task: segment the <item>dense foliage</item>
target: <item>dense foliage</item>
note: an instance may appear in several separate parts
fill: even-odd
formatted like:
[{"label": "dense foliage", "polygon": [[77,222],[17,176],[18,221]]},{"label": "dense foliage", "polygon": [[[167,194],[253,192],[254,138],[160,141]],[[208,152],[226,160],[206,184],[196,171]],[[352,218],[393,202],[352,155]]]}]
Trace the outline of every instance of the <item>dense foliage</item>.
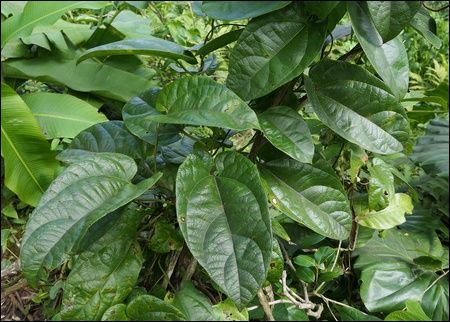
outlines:
[{"label": "dense foliage", "polygon": [[270,1],[265,2],[233,1],[154,2],[146,1],[3,1],[1,5],[2,83],[1,88],[2,221],[2,310],[11,294],[21,288],[32,289],[34,304],[19,307],[24,318],[38,306],[42,317],[54,320],[401,320],[449,320],[448,253],[448,141],[448,10],[441,11],[442,2],[399,1],[318,2]]}]

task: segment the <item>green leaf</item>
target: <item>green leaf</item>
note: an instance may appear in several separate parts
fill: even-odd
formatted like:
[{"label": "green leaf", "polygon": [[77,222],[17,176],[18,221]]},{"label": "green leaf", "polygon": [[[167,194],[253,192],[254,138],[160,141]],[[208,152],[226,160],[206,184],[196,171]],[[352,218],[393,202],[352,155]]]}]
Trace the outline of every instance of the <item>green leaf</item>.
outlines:
[{"label": "green leaf", "polygon": [[[404,97],[408,90],[409,78],[409,65],[406,50],[401,40],[400,36],[398,36],[381,45],[372,43],[366,36],[361,28],[358,28],[354,25],[358,24],[360,17],[355,15],[354,8],[349,10],[351,19],[354,26],[354,30],[360,44],[372,65],[376,71],[386,83],[392,91],[396,97],[400,99]],[[368,1],[369,7],[373,9],[377,5],[372,3],[382,3],[378,9],[382,12],[390,5],[386,3],[393,3],[388,1],[378,2],[372,2]],[[360,6],[360,4],[353,3],[349,3],[349,6],[354,7]],[[408,2],[396,1],[395,3],[410,3]]]},{"label": "green leaf", "polygon": [[335,175],[333,170],[327,165],[325,161],[320,161],[312,165],[306,164],[293,160],[279,160],[266,163],[259,168],[263,178],[270,193],[270,199],[277,208],[292,219],[303,224],[314,231],[324,236],[334,239],[346,239],[349,234],[351,223],[351,216],[348,201],[341,184],[339,180]]},{"label": "green leaf", "polygon": [[385,321],[432,321],[425,313],[422,308],[419,302],[415,301],[408,300],[405,302],[406,306],[406,310],[396,311],[391,313],[385,317]]},{"label": "green leaf", "polygon": [[442,42],[440,38],[436,34],[437,29],[435,20],[430,16],[428,12],[425,8],[421,7],[415,15],[410,22],[411,26],[415,28],[421,35],[435,47],[438,49],[442,46]]},{"label": "green leaf", "polygon": [[62,303],[61,319],[74,321],[79,320],[88,320],[95,321],[100,319],[108,308],[123,301],[130,293],[137,280],[143,260],[139,250],[134,245],[137,230],[142,218],[142,213],[137,212],[136,207],[131,207],[122,213],[118,221],[109,231],[79,255],[65,282]]},{"label": "green leaf", "polygon": [[235,305],[230,299],[226,299],[225,301],[221,301],[213,307],[216,308],[221,316],[220,321],[249,321],[249,314],[246,308],[245,308],[240,311],[238,309]]},{"label": "green leaf", "polygon": [[426,314],[430,317],[435,321],[445,321],[449,319],[449,281],[447,276],[446,278],[442,278],[436,283],[434,287],[430,288],[424,295],[422,299],[422,306]]},{"label": "green leaf", "polygon": [[379,158],[373,158],[372,162],[368,164],[368,169],[370,174],[368,195],[369,209],[377,211],[385,208],[389,203],[389,199],[395,194],[394,183],[394,177],[388,165],[384,161]]},{"label": "green leaf", "polygon": [[135,97],[131,98],[124,106],[122,110],[122,116],[126,126],[132,133],[148,143],[155,145],[157,140],[159,145],[166,145],[177,141],[181,138],[177,133],[181,131],[180,126],[176,125],[159,124],[146,116],[158,115],[162,114],[155,109],[157,99],[160,89],[158,88],[152,88]]},{"label": "green leaf", "polygon": [[120,55],[146,55],[155,56],[174,59],[174,60],[181,59],[193,64],[197,64],[197,61],[193,55],[185,48],[175,43],[159,38],[149,36],[145,38],[123,40],[95,47],[88,50],[81,55],[77,60],[77,64],[87,59],[96,57]]},{"label": "green leaf", "polygon": [[296,269],[296,274],[299,279],[309,284],[314,282],[315,280],[315,269],[308,267],[300,267]]},{"label": "green leaf", "polygon": [[387,42],[393,39],[407,26],[408,26],[411,20],[415,15],[421,6],[420,1],[367,1],[367,7],[375,26],[384,42]]},{"label": "green leaf", "polygon": [[208,16],[215,19],[224,20],[238,20],[256,17],[282,8],[291,3],[291,1],[263,1],[265,2],[257,1],[220,1],[222,2],[214,1],[202,1],[202,11]]},{"label": "green leaf", "polygon": [[236,304],[241,309],[251,301],[266,278],[272,250],[272,235],[266,197],[262,188],[258,172],[255,165],[244,156],[235,152],[224,152],[217,156],[214,163],[216,171],[212,174],[213,160],[208,156],[202,156],[190,155],[179,168],[176,181],[176,201],[178,221],[185,240],[192,254],[209,274],[212,279]]},{"label": "green leaf", "polygon": [[299,5],[295,4],[286,8],[253,20],[248,24],[238,40],[231,53],[227,86],[245,100],[251,100],[265,95],[269,93],[298,76],[309,66],[320,51],[326,36],[326,21],[316,23],[308,21],[306,17],[301,14],[301,9]]},{"label": "green leaf", "polygon": [[109,121],[94,125],[78,134],[72,141],[67,149],[58,154],[58,159],[65,162],[72,162],[77,159],[82,160],[85,156],[89,155],[93,152],[108,152],[124,154],[136,160],[139,159],[144,159],[147,151],[147,145],[127,131],[127,129],[122,121]]},{"label": "green leaf", "polygon": [[308,255],[300,255],[293,258],[293,262],[297,265],[303,267],[314,267],[316,266],[316,262],[314,258]]},{"label": "green leaf", "polygon": [[335,308],[338,312],[342,321],[383,321],[377,317],[370,315],[367,314],[358,310],[358,309],[350,307],[346,307],[339,305],[334,305],[333,308]]},{"label": "green leaf", "polygon": [[401,224],[406,221],[405,214],[412,214],[413,206],[411,198],[409,195],[402,193],[395,193],[389,200],[389,205],[385,208],[378,211],[374,211],[358,213],[356,219],[360,225],[375,229],[389,229]]},{"label": "green leaf", "polygon": [[161,300],[153,296],[149,295],[140,295],[131,301],[128,305],[126,311],[127,316],[133,321],[184,321],[187,319],[182,312],[172,305],[168,304]]},{"label": "green leaf", "polygon": [[383,40],[378,31],[371,16],[366,2],[356,1],[352,2],[348,1],[347,4],[347,8],[351,21],[353,30],[363,39],[368,43],[378,47],[383,44]]},{"label": "green leaf", "polygon": [[[361,282],[360,295],[367,309],[371,312],[390,312],[403,308],[405,300],[421,300],[425,291],[437,277],[432,271],[428,271],[414,263],[414,259],[425,255],[440,258],[447,252],[442,246],[435,232],[419,233],[407,233],[401,230],[390,229],[383,232],[381,238],[376,231],[372,238],[361,248],[356,249],[354,255],[358,256],[354,268],[361,272],[360,277]],[[428,292],[438,287],[434,285]],[[426,305],[422,304],[425,310]]]},{"label": "green leaf", "polygon": [[183,239],[181,235],[174,225],[167,222],[162,221],[158,221],[154,226],[154,232],[150,240],[148,245],[150,249],[154,252],[159,253],[167,253],[174,250],[180,250],[183,246]]},{"label": "green leaf", "polygon": [[[113,27],[125,35],[127,39],[138,38],[144,38],[148,37],[151,39],[155,38],[151,35],[153,32],[152,27],[152,22],[141,15],[133,12],[129,10],[123,10],[116,16],[111,24]],[[148,1],[144,1],[148,5]]]},{"label": "green leaf", "polygon": [[126,307],[128,307],[124,304],[117,304],[113,306],[112,306],[106,310],[101,319],[101,321],[128,321],[130,320],[126,314]]},{"label": "green leaf", "polygon": [[238,39],[244,29],[237,29],[239,30],[234,30],[226,33],[220,36],[209,41],[203,45],[197,50],[197,54],[203,56],[205,56],[210,53],[231,43],[232,43]]},{"label": "green leaf", "polygon": [[16,210],[12,203],[7,205],[1,209],[1,213],[5,216],[9,218],[16,219],[18,219],[19,218]]},{"label": "green leaf", "polygon": [[361,67],[344,62],[325,60],[311,69],[310,78],[305,79],[306,90],[314,111],[322,122],[345,139],[370,151],[381,154],[392,154],[402,150],[403,146],[396,138],[406,141],[409,137],[409,125],[403,107],[391,93],[384,83]]},{"label": "green leaf", "polygon": [[22,95],[22,98],[38,121],[40,126],[47,138],[72,138],[85,129],[97,123],[107,121],[106,117],[98,112],[93,106],[71,95],[41,92]]},{"label": "green leaf", "polygon": [[188,321],[217,321],[216,315],[208,298],[202,293],[194,287],[190,281],[187,281],[182,284],[180,291],[175,295],[173,305],[186,315]]},{"label": "green leaf", "polygon": [[28,1],[21,13],[13,16],[2,23],[1,42],[3,48],[7,42],[19,37],[29,35],[36,26],[50,25],[57,21],[64,13],[70,10],[79,8],[90,9],[99,9],[104,7],[109,3],[106,1],[67,1],[45,2],[40,3],[32,1]]},{"label": "green leaf", "polygon": [[304,310],[298,309],[295,305],[291,305],[283,303],[275,306],[274,305],[273,311],[273,315],[276,321],[309,321],[309,320],[308,316]]},{"label": "green leaf", "polygon": [[5,183],[6,187],[16,193],[22,201],[35,207],[41,196],[47,188],[53,179],[59,166],[54,153],[50,151],[50,146],[43,135],[36,120],[27,105],[13,89],[2,83],[1,88],[1,96],[2,100],[1,105],[1,153],[5,163]]},{"label": "green leaf", "polygon": [[44,48],[51,51],[53,45],[61,51],[69,50],[66,43],[65,36],[73,45],[77,46],[86,42],[95,31],[88,25],[71,23],[61,19],[60,18],[57,22],[50,26],[41,26],[34,28],[32,34],[21,38],[22,42],[27,45],[36,45]]},{"label": "green leaf", "polygon": [[20,255],[22,271],[30,284],[35,287],[40,279],[45,277],[45,269],[51,270],[59,266],[68,256],[73,247],[91,225],[106,215],[138,197],[147,190],[159,180],[162,173],[158,173],[134,186],[130,181],[137,171],[136,163],[130,158],[124,155],[112,153],[103,153],[86,157],[83,161],[69,165],[52,183],[31,215],[26,227]]},{"label": "green leaf", "polygon": [[220,84],[207,77],[194,76],[179,79],[164,88],[158,96],[156,107],[158,111],[166,113],[162,115],[148,115],[146,118],[153,121],[163,123],[199,125],[221,127],[236,130],[243,130],[253,128],[259,128],[258,121],[256,115],[251,108],[235,94],[223,85]]},{"label": "green leaf", "polygon": [[11,15],[15,15],[19,14],[23,11],[23,7],[24,7],[27,1],[4,1],[1,5],[1,14],[5,16],[5,17],[9,17]]},{"label": "green leaf", "polygon": [[437,175],[441,177],[448,178],[449,174],[449,121],[444,119],[434,118],[427,126],[427,131],[425,136],[419,137],[414,147],[414,151],[411,157],[413,161],[417,163],[423,167],[427,173]]},{"label": "green leaf", "polygon": [[340,1],[326,1],[312,2],[304,1],[303,4],[306,10],[310,13],[316,16],[321,19],[325,19],[333,10],[336,6],[340,4]]},{"label": "green leaf", "polygon": [[314,155],[314,144],[308,127],[301,116],[294,110],[288,107],[280,106],[270,108],[258,116],[259,121],[262,130],[269,141],[276,147],[299,162],[311,163]]},{"label": "green leaf", "polygon": [[104,62],[92,60],[86,61],[77,65],[75,58],[82,51],[71,48],[67,53],[62,53],[54,51],[50,53],[45,53],[36,58],[28,59],[21,59],[9,60],[2,62],[2,71],[5,77],[25,79],[33,79],[66,86],[76,91],[92,93],[101,96],[118,100],[124,102],[137,95],[141,92],[150,87],[154,86],[154,83],[148,80],[145,75],[139,75],[136,71],[142,65],[130,64],[130,71],[126,70],[123,63],[117,66],[110,65]]},{"label": "green leaf", "polygon": [[327,265],[328,266],[332,260],[333,260],[336,253],[336,250],[328,246],[323,246],[318,249],[314,254],[315,261],[316,261],[318,265],[323,264]]},{"label": "green leaf", "polygon": [[284,260],[282,252],[279,244],[276,238],[273,238],[272,252],[271,261],[269,265],[269,270],[267,276],[267,281],[274,283],[278,282],[281,278],[284,267]]}]

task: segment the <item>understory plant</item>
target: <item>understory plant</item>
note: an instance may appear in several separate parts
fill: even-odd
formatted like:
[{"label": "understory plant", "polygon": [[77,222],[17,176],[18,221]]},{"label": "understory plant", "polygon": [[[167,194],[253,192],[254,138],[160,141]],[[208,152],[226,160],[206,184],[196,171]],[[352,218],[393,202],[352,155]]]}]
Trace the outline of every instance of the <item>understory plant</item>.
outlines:
[{"label": "understory plant", "polygon": [[434,21],[421,1],[264,1],[195,1],[188,3],[137,1],[33,1],[23,2],[3,1],[2,6],[2,198],[2,212],[15,211],[20,202],[30,213],[20,237],[20,270],[29,287],[43,293],[41,303],[48,319],[123,321],[190,320],[448,320],[448,75],[435,80],[434,89],[415,88],[411,93],[408,53],[402,38],[404,28],[411,28],[428,41],[429,52],[443,45],[432,25]]}]

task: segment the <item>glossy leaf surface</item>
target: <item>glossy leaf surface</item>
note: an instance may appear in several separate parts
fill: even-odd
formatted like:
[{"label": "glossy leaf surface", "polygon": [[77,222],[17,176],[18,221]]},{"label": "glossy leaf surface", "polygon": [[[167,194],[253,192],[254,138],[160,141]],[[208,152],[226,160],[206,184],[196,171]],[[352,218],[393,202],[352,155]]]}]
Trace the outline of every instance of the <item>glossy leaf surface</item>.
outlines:
[{"label": "glossy leaf surface", "polygon": [[[178,221],[186,242],[191,252],[212,278],[235,303],[240,310],[251,301],[266,278],[272,250],[272,237],[266,197],[262,188],[258,172],[255,166],[245,157],[235,152],[225,152],[218,155],[214,161],[208,156],[190,155],[180,167],[178,171],[176,188]],[[213,164],[216,170],[214,174],[210,174]]]},{"label": "glossy leaf surface", "polygon": [[192,321],[217,321],[216,315],[208,298],[202,293],[193,286],[192,282],[188,281],[183,283],[179,292],[175,296],[173,304],[176,307],[186,316],[187,320]]},{"label": "glossy leaf surface", "polygon": [[408,139],[409,127],[403,108],[384,83],[361,67],[347,63],[324,60],[310,71],[310,78],[306,79],[306,90],[314,111],[322,122],[342,137],[370,151],[382,154],[391,154],[401,151],[403,147],[396,137],[403,141]]},{"label": "glossy leaf surface", "polygon": [[351,216],[348,201],[345,195],[341,184],[331,168],[323,161],[311,165],[292,160],[278,160],[269,162],[260,167],[261,173],[267,187],[270,192],[269,197],[273,204],[281,211],[287,215],[292,219],[303,224],[314,231],[324,236],[334,239],[344,239],[348,237],[351,224]]},{"label": "glossy leaf surface", "polygon": [[115,210],[139,196],[152,186],[161,176],[161,172],[133,186],[130,181],[137,171],[136,163],[130,158],[125,155],[110,153],[92,155],[79,162],[72,164],[54,180],[31,215],[25,230],[20,257],[23,274],[31,285],[36,286],[38,281],[45,276],[45,269],[53,269],[60,265],[67,257],[74,245],[90,226],[107,214]]},{"label": "glossy leaf surface", "polygon": [[77,158],[81,160],[86,156],[92,153],[103,152],[121,153],[131,157],[134,159],[142,159],[146,157],[147,145],[127,131],[127,129],[122,121],[108,121],[92,126],[78,134],[72,141],[67,149],[58,154],[58,159],[62,161],[69,161]]},{"label": "glossy leaf surface", "polygon": [[175,43],[162,39],[148,36],[147,38],[122,40],[117,42],[110,43],[89,49],[78,58],[77,63],[79,63],[87,59],[96,57],[120,55],[148,55],[174,59],[181,59],[193,64],[197,63],[195,57],[183,47]]},{"label": "glossy leaf surface", "polygon": [[409,23],[421,6],[420,1],[367,1],[367,7],[375,26],[380,34],[384,42],[387,42],[395,38]]},{"label": "glossy leaf surface", "polygon": [[156,115],[162,115],[155,108],[158,95],[160,91],[157,87],[146,91],[138,96],[132,98],[125,104],[122,110],[122,117],[127,128],[135,135],[147,142],[154,145],[158,140],[158,145],[166,145],[174,142],[180,139],[178,133],[180,130],[180,126],[168,124],[159,124],[151,119],[151,116]]},{"label": "glossy leaf surface", "polygon": [[231,53],[227,86],[245,100],[254,99],[265,95],[298,76],[309,66],[320,51],[326,36],[326,22],[314,23],[307,21],[307,17],[302,15],[300,6],[295,4],[286,8],[253,20],[246,26]]},{"label": "glossy leaf surface", "polygon": [[299,162],[311,163],[314,153],[314,146],[310,132],[307,125],[299,114],[294,110],[290,108],[282,106],[278,106],[269,109],[258,116],[262,130],[269,141],[276,147]]},{"label": "glossy leaf surface", "polygon": [[93,321],[100,320],[106,310],[112,306],[122,302],[128,295],[137,281],[143,260],[139,250],[134,245],[137,229],[143,215],[137,211],[135,207],[131,207],[122,212],[114,226],[79,255],[65,282],[61,316],[62,320],[89,320]]},{"label": "glossy leaf surface", "polygon": [[[444,250],[436,234],[432,233],[417,233],[411,234],[400,230],[393,229],[384,231],[381,238],[376,232],[363,248],[357,249],[355,255],[359,255],[355,263],[355,268],[361,271],[361,282],[360,295],[367,309],[371,312],[389,312],[403,308],[405,300],[421,300],[426,289],[437,277],[432,270],[424,269],[414,262],[414,259],[424,256],[432,256],[436,258],[442,258],[447,250]],[[434,285],[429,291],[438,286]]]},{"label": "glossy leaf surface", "polygon": [[163,114],[159,115],[148,115],[146,118],[153,121],[163,123],[199,125],[220,127],[238,130],[242,130],[252,128],[259,128],[258,121],[256,115],[251,108],[235,94],[225,86],[218,83],[207,77],[193,76],[179,79],[167,86],[159,93],[156,105],[156,109]]},{"label": "glossy leaf surface", "polygon": [[202,11],[211,18],[223,20],[238,20],[256,17],[284,7],[291,3],[291,1],[202,1]]}]

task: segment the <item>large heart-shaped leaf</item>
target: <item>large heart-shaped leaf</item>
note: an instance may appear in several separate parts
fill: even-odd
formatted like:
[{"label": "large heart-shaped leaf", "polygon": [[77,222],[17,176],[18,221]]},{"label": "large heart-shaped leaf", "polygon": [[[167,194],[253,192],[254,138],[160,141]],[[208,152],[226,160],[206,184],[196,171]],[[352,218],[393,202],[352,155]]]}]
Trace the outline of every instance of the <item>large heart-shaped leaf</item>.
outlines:
[{"label": "large heart-shaped leaf", "polygon": [[[361,248],[357,249],[354,254],[359,256],[355,263],[355,268],[361,272],[360,278],[361,282],[360,295],[367,309],[371,312],[390,312],[404,308],[405,300],[421,300],[427,288],[431,286],[428,292],[433,292],[438,285],[430,285],[438,276],[433,272],[448,266],[448,250],[444,249],[435,233],[413,233],[395,229],[383,231],[381,238],[376,231],[370,240]],[[439,259],[443,265],[439,268],[428,268],[420,263],[423,258]],[[434,303],[423,301],[422,305],[426,312],[429,305]]]},{"label": "large heart-shaped leaf", "polygon": [[[202,156],[190,155],[180,167],[176,179],[177,213],[178,221],[186,242],[193,255],[205,269],[213,280],[236,304],[241,309],[251,301],[266,278],[272,250],[272,242],[271,225],[268,210],[266,197],[262,188],[258,172],[254,164],[242,155],[235,152],[223,152],[216,157],[215,162],[207,155]],[[216,172],[211,172],[214,165]]]},{"label": "large heart-shaped leaf", "polygon": [[218,83],[207,77],[194,76],[179,79],[167,86],[159,93],[156,106],[157,110],[164,114],[157,115],[155,114],[145,116],[149,120],[162,123],[214,126],[238,130],[243,130],[253,128],[259,128],[258,121],[256,115],[250,107],[235,94],[225,86]]},{"label": "large heart-shaped leaf", "polygon": [[301,116],[294,110],[290,108],[282,106],[278,106],[269,109],[258,116],[262,131],[269,141],[276,147],[296,160],[307,163],[311,163],[314,153],[314,144],[312,140],[311,134],[307,125]]},{"label": "large heart-shaped leaf", "polygon": [[4,159],[5,165],[5,186],[17,194],[22,201],[35,207],[41,196],[53,179],[59,167],[59,165],[55,158],[55,153],[50,151],[50,146],[43,135],[35,118],[27,105],[13,89],[2,83],[1,88],[1,95],[2,99],[1,106],[1,153]]},{"label": "large heart-shaped leaf", "polygon": [[291,1],[202,1],[202,11],[211,18],[223,20],[238,20],[256,17],[284,7],[291,3]]},{"label": "large heart-shaped leaf", "polygon": [[179,125],[163,124],[159,124],[146,116],[158,115],[162,114],[155,109],[157,99],[160,89],[158,88],[152,88],[129,100],[122,109],[122,117],[127,128],[134,134],[143,140],[154,145],[158,143],[159,146],[172,143],[180,139],[179,133],[181,129]]},{"label": "large heart-shaped leaf", "polygon": [[89,227],[104,216],[138,197],[147,190],[159,180],[162,173],[158,173],[134,186],[130,181],[136,173],[137,169],[135,162],[128,156],[112,153],[100,153],[86,157],[83,161],[72,164],[54,180],[31,215],[27,224],[23,238],[20,257],[23,274],[32,286],[36,286],[38,281],[45,276],[45,269],[51,270],[60,265],[67,257],[74,245]]},{"label": "large heart-shaped leaf", "polygon": [[303,224],[314,231],[329,238],[342,240],[347,238],[350,231],[352,218],[349,207],[348,201],[344,192],[342,185],[331,169],[323,160],[311,165],[299,162],[294,160],[278,160],[266,163],[260,167],[263,179],[266,183],[273,204],[292,219]]},{"label": "large heart-shaped leaf", "polygon": [[185,48],[175,43],[159,38],[149,36],[145,38],[123,40],[103,45],[89,49],[78,58],[77,63],[79,63],[87,59],[97,57],[119,55],[148,55],[174,59],[182,59],[192,64],[196,64],[197,62],[194,56]]},{"label": "large heart-shaped leaf", "polygon": [[384,42],[394,39],[409,23],[421,6],[420,1],[367,1],[367,7],[374,24]]},{"label": "large heart-shaped leaf", "polygon": [[103,152],[108,152],[124,154],[129,156],[136,160],[139,159],[145,159],[148,145],[137,138],[127,131],[127,129],[122,121],[109,121],[94,125],[78,134],[72,141],[67,149],[58,154],[57,158],[62,161],[71,162],[76,159],[82,160],[86,156],[92,153]]},{"label": "large heart-shaped leaf", "polygon": [[194,287],[190,281],[187,281],[182,284],[180,291],[175,295],[175,298],[173,304],[176,307],[186,316],[188,320],[193,321],[217,321],[216,315],[208,298],[202,293]]},{"label": "large heart-shaped leaf", "polygon": [[310,77],[306,79],[306,89],[313,108],[319,119],[330,128],[345,139],[370,151],[382,154],[392,154],[402,150],[403,146],[397,139],[404,141],[409,140],[409,125],[403,108],[384,83],[361,67],[344,62],[325,60],[311,69]]},{"label": "large heart-shaped leaf", "polygon": [[91,321],[100,320],[106,310],[111,306],[122,302],[132,290],[137,280],[142,265],[143,259],[138,248],[134,247],[136,232],[143,215],[137,211],[136,207],[131,207],[122,212],[118,212],[119,219],[104,235],[93,243],[83,252],[79,255],[64,284],[64,293],[62,301],[61,319],[74,321],[78,320]]},{"label": "large heart-shaped leaf", "polygon": [[107,118],[91,105],[80,99],[71,95],[65,94],[39,92],[37,93],[26,94],[21,97],[29,107],[33,114],[37,119],[42,130],[48,138],[62,138],[60,137],[72,138],[85,129],[97,123],[107,121]]},{"label": "large heart-shaped leaf", "polygon": [[298,76],[309,66],[321,49],[326,36],[326,22],[314,23],[309,21],[302,13],[299,5],[295,4],[286,8],[253,20],[248,24],[238,40],[231,54],[227,86],[245,100],[257,98],[267,94]]},{"label": "large heart-shaped leaf", "polygon": [[24,7],[22,12],[9,18],[2,24],[1,39],[2,48],[10,40],[23,36],[29,35],[35,26],[50,25],[57,21],[64,13],[70,10],[79,8],[92,9],[101,9],[109,3],[106,1],[54,1],[40,2],[29,1]]}]

